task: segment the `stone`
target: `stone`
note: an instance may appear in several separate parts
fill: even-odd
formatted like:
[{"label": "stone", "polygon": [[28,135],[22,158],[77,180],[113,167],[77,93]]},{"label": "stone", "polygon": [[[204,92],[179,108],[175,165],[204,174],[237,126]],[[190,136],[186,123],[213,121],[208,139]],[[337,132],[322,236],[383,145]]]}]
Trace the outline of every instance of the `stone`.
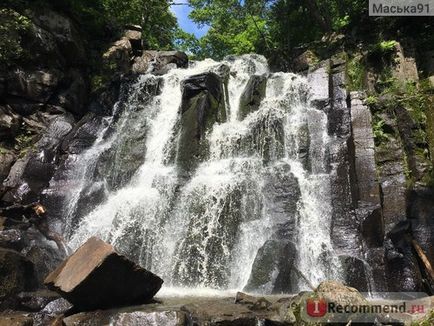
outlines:
[{"label": "stone", "polygon": [[1,183],[6,179],[9,174],[10,170],[12,166],[16,160],[16,156],[11,152],[0,152],[0,183]]},{"label": "stone", "polygon": [[4,182],[4,186],[9,188],[7,196],[29,202],[37,201],[42,190],[47,187],[50,180],[55,172],[58,155],[58,150],[63,139],[72,129],[73,119],[70,115],[66,114],[54,118],[50,123],[47,129],[43,134],[38,142],[28,151],[24,157],[16,161],[12,167],[8,176]]},{"label": "stone", "polygon": [[291,65],[292,71],[296,72],[297,73],[309,70],[309,68],[315,67],[313,66],[318,63],[318,59],[316,55],[310,50],[306,50],[301,54],[297,56],[293,61],[292,59]]},{"label": "stone", "polygon": [[66,75],[54,97],[50,99],[49,104],[60,108],[60,110],[66,110],[80,117],[84,115],[86,108],[85,103],[86,105],[88,90],[88,86],[86,81],[83,75],[79,70],[75,69],[71,69]]},{"label": "stone", "polygon": [[384,223],[382,214],[381,205],[377,204],[372,204],[368,202],[358,202],[359,207],[355,210],[357,218],[361,224],[361,232],[364,240],[368,247],[380,247],[383,245],[384,237]]},{"label": "stone", "polygon": [[404,49],[401,44],[397,42],[395,46],[395,50],[393,62],[394,62],[394,68],[392,71],[392,76],[404,86],[405,82],[411,81],[416,82],[419,80],[418,71],[415,58],[415,54],[413,49]]},{"label": "stone", "polygon": [[45,308],[47,304],[59,298],[58,294],[54,292],[46,290],[41,290],[33,292],[22,292],[17,295],[19,304],[16,309],[20,311],[27,311],[36,312],[40,311]]},{"label": "stone", "polygon": [[386,252],[386,270],[388,289],[389,292],[424,292],[422,277],[417,259],[414,253],[413,247],[410,241],[411,237],[410,233],[411,225],[409,221],[404,221],[398,222],[388,234],[385,242]]},{"label": "stone", "polygon": [[406,219],[407,200],[406,191],[407,184],[406,182],[405,169],[403,159],[404,156],[402,144],[400,140],[394,136],[390,136],[387,142],[376,148],[376,159],[379,175],[379,179],[382,197],[382,209],[386,233],[392,230],[397,223]]},{"label": "stone", "polygon": [[116,65],[116,70],[122,73],[126,73],[130,71],[131,66],[130,62],[132,53],[132,46],[130,42],[127,37],[122,37],[121,39],[113,43],[113,45],[103,54],[103,58],[107,63],[107,64],[111,66]]},{"label": "stone", "polygon": [[319,64],[318,68],[313,70],[308,73],[307,78],[309,85],[311,89],[311,96],[310,100],[312,105],[319,109],[325,109],[330,101],[329,77],[330,61],[326,61]]},{"label": "stone", "polygon": [[223,122],[227,119],[224,104],[222,83],[219,77],[213,73],[205,73],[190,77],[182,82],[181,126],[177,157],[178,165],[185,171],[190,171],[194,169],[198,163],[206,157],[208,148],[204,140],[205,133],[217,122]]},{"label": "stone", "polygon": [[149,302],[161,287],[163,280],[154,274],[144,269],[117,253],[112,246],[99,239],[93,237],[79,248],[45,279],[45,283],[49,289],[56,291],[70,302],[78,309],[86,310],[136,304]]},{"label": "stone", "polygon": [[20,292],[32,290],[36,287],[36,283],[33,264],[21,254],[13,250],[0,248],[0,301]]},{"label": "stone", "polygon": [[86,61],[86,49],[79,30],[75,25],[73,21],[59,12],[44,8],[44,11],[33,12],[29,12],[29,15],[36,26],[54,36],[55,43],[60,53],[64,60],[74,66],[78,66]]},{"label": "stone", "polygon": [[339,305],[363,305],[368,303],[367,299],[361,295],[357,289],[343,285],[341,282],[328,280],[321,282],[315,291],[315,293],[319,294],[323,297],[329,302],[333,302]]},{"label": "stone", "polygon": [[61,147],[62,151],[66,152],[70,154],[79,154],[92,145],[98,137],[98,133],[100,129],[102,122],[102,117],[94,113],[90,112],[83,117],[73,128],[71,131],[62,141]]},{"label": "stone", "polygon": [[67,326],[84,325],[108,325],[118,326],[131,325],[154,326],[181,326],[186,325],[187,317],[185,313],[180,311],[124,311],[106,311],[81,313],[70,316],[63,319],[63,325]]},{"label": "stone", "polygon": [[367,276],[366,267],[366,263],[360,259],[356,257],[341,255],[339,258],[342,267],[344,280],[346,285],[354,288],[361,292],[369,292],[370,290],[369,283],[370,281]]},{"label": "stone", "polygon": [[248,114],[255,111],[259,109],[260,104],[262,100],[265,96],[267,81],[266,75],[252,75],[249,80],[240,98],[238,117],[241,120],[245,118]]},{"label": "stone", "polygon": [[355,170],[357,181],[358,199],[366,202],[370,202],[374,204],[380,204],[380,194],[377,176],[375,157],[375,150],[374,137],[372,127],[372,118],[370,110],[363,102],[364,95],[359,92],[351,92],[350,96],[351,100],[351,121],[352,139],[354,146],[354,158]]},{"label": "stone", "polygon": [[272,303],[262,297],[258,298],[241,292],[237,292],[235,299],[235,303],[244,304],[248,306],[250,310],[260,310],[269,308],[272,304]]},{"label": "stone", "polygon": [[243,291],[267,294],[289,293],[293,292],[293,280],[292,271],[296,256],[296,247],[292,242],[280,240],[268,240],[258,251],[254,261],[249,279]]},{"label": "stone", "polygon": [[227,326],[231,325],[254,326],[258,325],[258,323],[256,315],[244,305],[236,304],[228,300],[204,300],[200,303],[193,303],[182,306],[181,310],[186,312],[190,317],[193,325],[218,325]]},{"label": "stone", "polygon": [[4,315],[0,315],[0,326],[32,326],[33,324],[33,319],[32,317],[27,315],[28,314],[6,314]]},{"label": "stone", "polygon": [[[13,140],[16,135],[18,134],[21,122],[20,116],[13,112],[10,107],[6,106],[0,106],[0,137],[4,140],[6,139]],[[2,152],[0,155],[3,155]]]},{"label": "stone", "polygon": [[186,68],[188,65],[188,57],[185,53],[178,51],[152,51],[143,51],[143,54],[139,57],[135,57],[132,67],[132,72],[135,73],[142,73],[140,74],[151,72],[157,74],[161,74],[161,72],[167,65],[173,64],[179,68]]},{"label": "stone", "polygon": [[432,188],[420,186],[415,186],[409,194],[409,203],[408,216],[411,222],[411,228],[413,237],[421,247],[427,256],[430,262],[434,262],[434,219],[432,218],[434,215],[434,191]]},{"label": "stone", "polygon": [[47,70],[49,69],[31,71],[33,70],[24,70],[20,68],[17,68],[10,72],[7,81],[7,94],[10,95],[19,97],[36,102],[46,102],[54,92],[60,81],[63,77],[63,73],[59,70],[55,69]]},{"label": "stone", "polygon": [[20,230],[14,229],[8,229],[6,230],[1,230],[0,233],[0,247],[14,250],[19,251],[23,249],[26,241],[24,232]]}]

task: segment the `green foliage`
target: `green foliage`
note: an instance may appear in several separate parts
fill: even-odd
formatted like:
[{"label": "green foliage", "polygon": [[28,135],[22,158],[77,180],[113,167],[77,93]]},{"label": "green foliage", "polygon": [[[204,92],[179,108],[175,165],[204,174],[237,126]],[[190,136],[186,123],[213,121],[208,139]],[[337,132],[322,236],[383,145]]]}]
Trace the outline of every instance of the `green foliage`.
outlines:
[{"label": "green foliage", "polygon": [[376,145],[378,146],[383,143],[387,142],[390,138],[390,136],[386,131],[384,127],[386,122],[377,116],[374,116],[373,128],[374,140]]},{"label": "green foliage", "polygon": [[348,80],[348,87],[350,91],[362,90],[364,86],[364,80],[366,72],[365,71],[365,65],[361,56],[357,56],[348,59],[346,69]]},{"label": "green foliage", "polygon": [[389,40],[391,41],[382,41],[377,45],[381,52],[382,51],[384,53],[393,51],[396,47],[398,43],[398,42],[394,40]]},{"label": "green foliage", "polygon": [[143,37],[150,48],[157,49],[167,49],[172,47],[177,25],[177,21],[170,9],[170,5],[171,1],[167,0],[60,0],[53,1],[48,0],[6,0],[6,7],[12,8],[20,12],[24,12],[28,8],[37,11],[46,8],[53,9],[75,19],[78,22],[83,34],[87,35],[89,41],[93,44],[101,47],[107,44],[107,40],[121,31],[126,24],[134,24],[142,26],[143,30]]},{"label": "green foliage", "polygon": [[0,9],[0,65],[4,66],[8,66],[12,61],[16,60],[25,59],[26,54],[20,43],[21,43],[22,35],[30,28],[31,24],[30,20],[26,17],[18,13],[11,9]]},{"label": "green foliage", "polygon": [[430,310],[425,316],[425,317],[417,321],[411,323],[413,324],[410,325],[415,326],[430,326],[434,325],[434,310]]}]

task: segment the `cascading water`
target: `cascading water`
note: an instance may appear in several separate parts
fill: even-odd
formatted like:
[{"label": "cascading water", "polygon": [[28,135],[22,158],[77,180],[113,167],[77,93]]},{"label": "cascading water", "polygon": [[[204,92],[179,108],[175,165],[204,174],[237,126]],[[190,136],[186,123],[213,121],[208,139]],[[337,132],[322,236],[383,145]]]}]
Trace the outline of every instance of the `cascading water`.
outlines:
[{"label": "cascading water", "polygon": [[[96,235],[112,243],[122,252],[164,278],[166,287],[241,289],[248,285],[253,291],[270,292],[279,278],[292,278],[290,291],[295,291],[306,288],[306,283],[292,272],[284,273],[286,261],[284,256],[277,257],[282,251],[267,252],[268,244],[291,243],[293,262],[287,261],[288,268],[303,273],[314,285],[326,278],[338,278],[340,269],[330,241],[331,214],[330,183],[327,167],[327,148],[330,140],[326,130],[327,118],[323,112],[309,106],[309,86],[303,77],[288,73],[269,73],[266,61],[262,56],[247,55],[218,62],[210,60],[194,63],[187,69],[173,69],[163,76],[143,75],[130,87],[116,119],[108,119],[100,131],[100,137],[90,149],[75,157],[70,176],[78,181],[68,200],[65,233],[69,238],[71,247],[76,248],[91,236]],[[184,127],[182,123],[182,93],[183,81],[194,75],[225,70],[225,76],[220,75],[223,84],[226,120],[215,122],[205,132],[206,155],[186,174],[178,165],[180,134]],[[106,199],[81,217],[77,207],[79,199],[96,179],[105,186]],[[246,113],[241,104],[252,79],[265,80],[265,93],[258,106]],[[272,269],[265,281],[257,280],[258,270],[266,259],[279,260],[284,262],[264,267]],[[131,173],[125,176],[125,165]]]}]

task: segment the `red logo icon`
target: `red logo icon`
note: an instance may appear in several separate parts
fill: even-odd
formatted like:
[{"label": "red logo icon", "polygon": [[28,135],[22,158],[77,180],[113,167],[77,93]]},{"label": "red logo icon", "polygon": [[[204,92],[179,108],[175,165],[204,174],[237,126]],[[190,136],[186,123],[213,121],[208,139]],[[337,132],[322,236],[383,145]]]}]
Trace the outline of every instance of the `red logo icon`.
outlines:
[{"label": "red logo icon", "polygon": [[321,298],[308,298],[306,302],[306,306],[307,314],[311,317],[323,317],[327,312],[327,303],[325,299]]}]

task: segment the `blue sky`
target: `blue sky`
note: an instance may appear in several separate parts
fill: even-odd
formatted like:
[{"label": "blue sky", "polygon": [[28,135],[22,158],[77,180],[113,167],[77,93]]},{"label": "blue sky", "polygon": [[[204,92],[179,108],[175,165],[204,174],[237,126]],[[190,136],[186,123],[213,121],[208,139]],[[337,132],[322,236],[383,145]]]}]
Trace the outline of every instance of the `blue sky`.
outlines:
[{"label": "blue sky", "polygon": [[[188,16],[192,9],[187,5],[174,5],[170,7],[172,11],[178,19],[179,26],[185,31],[194,35],[199,38],[206,34],[209,28],[208,26],[204,26],[200,28],[200,27],[189,19]],[[176,3],[183,3],[187,4],[189,0],[177,0]]]}]

